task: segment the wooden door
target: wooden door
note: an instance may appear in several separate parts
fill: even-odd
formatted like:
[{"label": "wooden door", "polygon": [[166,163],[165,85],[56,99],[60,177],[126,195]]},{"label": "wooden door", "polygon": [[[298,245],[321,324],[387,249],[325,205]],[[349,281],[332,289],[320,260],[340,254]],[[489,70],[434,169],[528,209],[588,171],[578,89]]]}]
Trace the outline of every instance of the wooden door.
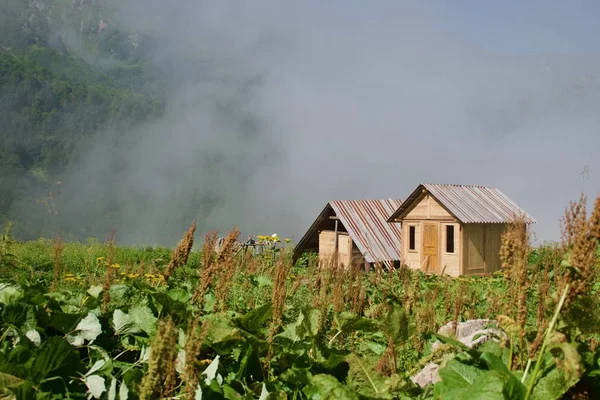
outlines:
[{"label": "wooden door", "polygon": [[423,271],[431,273],[438,273],[438,266],[439,262],[438,251],[439,247],[438,234],[438,224],[432,224],[424,223],[423,242]]},{"label": "wooden door", "polygon": [[350,264],[352,253],[352,240],[347,233],[338,233],[338,262],[346,269]]}]

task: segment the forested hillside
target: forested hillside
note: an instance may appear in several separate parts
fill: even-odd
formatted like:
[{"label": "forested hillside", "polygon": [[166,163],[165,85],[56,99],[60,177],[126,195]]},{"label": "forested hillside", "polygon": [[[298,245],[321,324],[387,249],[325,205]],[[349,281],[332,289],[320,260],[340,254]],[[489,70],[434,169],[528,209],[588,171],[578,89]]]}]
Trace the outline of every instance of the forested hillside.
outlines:
[{"label": "forested hillside", "polygon": [[[52,211],[51,197],[57,189],[57,179],[81,153],[89,141],[106,130],[125,132],[143,121],[161,116],[164,108],[159,74],[144,61],[152,52],[145,38],[136,38],[137,42],[133,42],[130,36],[92,17],[102,2],[68,1],[40,1],[11,0],[0,3],[0,224],[9,219],[19,220],[20,209],[31,210],[31,207],[20,207],[22,201],[39,205],[40,218]],[[43,227],[17,223],[16,231],[26,237],[36,236]],[[72,38],[81,39],[79,48],[73,50],[66,39],[68,35]],[[56,19],[58,12],[62,18]]]}]

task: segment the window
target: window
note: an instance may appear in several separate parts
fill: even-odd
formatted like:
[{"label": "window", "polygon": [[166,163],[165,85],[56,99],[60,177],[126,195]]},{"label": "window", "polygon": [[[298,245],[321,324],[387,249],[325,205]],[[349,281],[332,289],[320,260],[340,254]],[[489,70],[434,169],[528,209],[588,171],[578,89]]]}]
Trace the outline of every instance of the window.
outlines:
[{"label": "window", "polygon": [[454,225],[446,225],[446,252],[449,253],[454,253]]},{"label": "window", "polygon": [[416,236],[415,238],[416,235],[415,230],[416,232],[416,227],[414,226],[409,226],[409,250],[415,250],[416,248],[416,240],[415,242]]}]

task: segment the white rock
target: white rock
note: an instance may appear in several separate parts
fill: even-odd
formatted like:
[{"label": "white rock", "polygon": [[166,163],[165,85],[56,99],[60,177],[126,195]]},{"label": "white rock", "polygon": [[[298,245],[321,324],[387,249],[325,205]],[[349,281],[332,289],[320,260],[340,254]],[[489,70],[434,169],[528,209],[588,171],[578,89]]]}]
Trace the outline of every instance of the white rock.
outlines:
[{"label": "white rock", "polygon": [[[482,344],[491,339],[496,340],[497,336],[504,340],[508,340],[506,334],[502,331],[493,327],[487,327],[491,325],[497,327],[498,325],[497,321],[486,319],[478,319],[461,322],[456,325],[456,330],[455,334],[453,333],[454,321],[449,322],[438,330],[438,334],[449,337],[453,337],[470,348],[474,348]],[[430,384],[434,384],[440,380],[439,373],[440,366],[433,362],[428,364],[419,372],[410,378],[413,382],[421,387],[424,387]],[[432,344],[432,352],[435,353],[442,344],[439,340]]]},{"label": "white rock", "polygon": [[424,387],[430,384],[434,384],[440,380],[439,373],[440,366],[438,364],[431,362],[425,366],[422,370],[415,375],[410,378],[413,382],[421,387]]}]

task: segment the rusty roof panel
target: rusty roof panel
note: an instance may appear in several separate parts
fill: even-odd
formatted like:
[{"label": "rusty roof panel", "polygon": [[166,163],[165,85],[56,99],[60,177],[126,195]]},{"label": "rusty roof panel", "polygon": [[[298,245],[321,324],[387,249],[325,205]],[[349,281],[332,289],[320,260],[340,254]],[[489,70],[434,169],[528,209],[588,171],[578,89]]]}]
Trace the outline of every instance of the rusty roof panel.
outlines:
[{"label": "rusty roof panel", "polygon": [[393,261],[400,260],[400,241],[401,229],[400,224],[387,222],[387,220],[402,203],[401,199],[385,199],[383,200],[336,200],[329,203],[342,223],[365,258],[367,262],[382,262],[387,265]]},{"label": "rusty roof panel", "polygon": [[466,185],[436,184],[421,184],[430,193],[459,220],[464,223],[505,223],[509,222],[516,216],[522,214],[526,219],[528,223],[536,223],[536,220],[507,196],[498,189],[490,187]]}]

